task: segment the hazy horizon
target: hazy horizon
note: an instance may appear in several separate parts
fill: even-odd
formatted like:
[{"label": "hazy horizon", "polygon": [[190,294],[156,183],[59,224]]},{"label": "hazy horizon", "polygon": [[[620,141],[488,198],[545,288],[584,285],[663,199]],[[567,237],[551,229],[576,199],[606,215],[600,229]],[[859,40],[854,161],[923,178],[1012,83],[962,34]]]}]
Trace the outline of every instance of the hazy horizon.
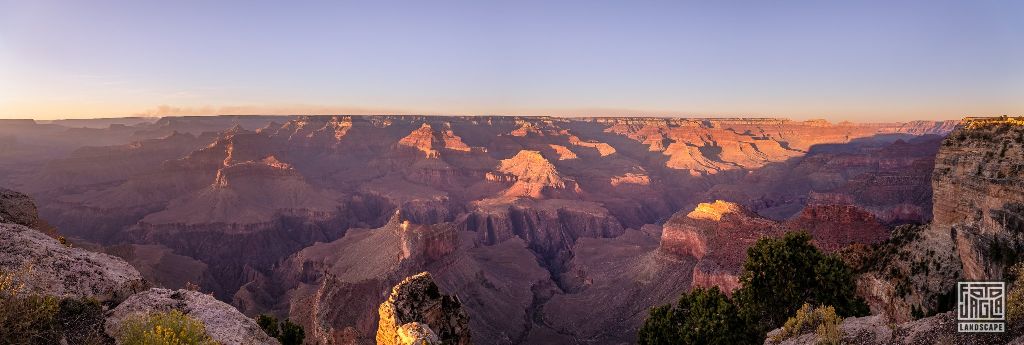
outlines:
[{"label": "hazy horizon", "polygon": [[965,116],[1021,115],[1024,109],[1024,21],[1024,3],[1011,1],[807,2],[766,3],[753,1],[620,3],[583,1],[492,3],[449,1],[437,3],[405,2],[394,3],[318,2],[295,4],[258,2],[0,1],[0,118],[67,119],[137,116],[229,114],[372,114],[735,117],[770,117],[862,122],[959,119]]},{"label": "hazy horizon", "polygon": [[[377,114],[365,113],[320,113],[298,114],[259,114],[240,113],[236,114],[184,114],[162,115],[147,115],[141,114],[135,115],[83,117],[49,118],[45,119],[25,117],[0,117],[0,120],[31,120],[41,123],[68,121],[109,120],[124,119],[149,119],[156,120],[166,117],[208,117],[229,116],[258,117],[262,116],[273,117],[308,116],[388,116],[465,117],[481,116],[504,117],[540,117],[563,118],[569,119],[574,118],[648,118],[707,119],[711,120],[718,119],[732,119],[736,118],[749,119],[775,119],[797,121],[811,121],[824,120],[834,124],[846,122],[863,124],[878,123],[902,123],[916,121],[932,121],[936,122],[953,121],[959,121],[965,118],[929,119],[919,119],[880,121],[837,120],[824,118],[796,118],[780,116],[747,116],[743,115],[731,116],[703,116],[669,115],[634,113],[614,114],[574,115],[501,114],[434,114],[412,113],[381,113]],[[986,117],[997,117],[1002,115],[994,115]]]}]

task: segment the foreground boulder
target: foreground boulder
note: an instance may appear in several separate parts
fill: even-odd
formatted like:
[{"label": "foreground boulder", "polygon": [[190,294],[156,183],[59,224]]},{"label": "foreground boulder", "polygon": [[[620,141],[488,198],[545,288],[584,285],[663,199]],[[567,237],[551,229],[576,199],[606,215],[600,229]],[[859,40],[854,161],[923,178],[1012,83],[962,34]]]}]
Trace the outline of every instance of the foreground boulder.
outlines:
[{"label": "foreground boulder", "polygon": [[83,298],[93,298],[104,304],[117,304],[135,293],[147,288],[148,284],[137,270],[122,259],[110,255],[92,252],[82,249],[69,247],[39,231],[18,224],[0,224],[0,271],[9,272],[18,272],[24,290],[36,294],[60,297]]},{"label": "foreground boulder", "polygon": [[423,272],[405,279],[394,287],[388,299],[380,305],[379,312],[380,317],[376,339],[378,345],[435,344],[437,338],[444,344],[471,345],[468,318],[457,296],[442,295],[428,272]]},{"label": "foreground boulder", "polygon": [[248,318],[233,307],[217,300],[212,296],[199,292],[181,289],[173,290],[158,288],[155,288],[133,295],[115,308],[106,319],[105,328],[106,333],[112,337],[116,338],[125,322],[134,317],[142,317],[150,313],[178,310],[190,317],[203,323],[207,333],[212,339],[223,345],[278,344],[280,343],[266,334],[253,319]]}]

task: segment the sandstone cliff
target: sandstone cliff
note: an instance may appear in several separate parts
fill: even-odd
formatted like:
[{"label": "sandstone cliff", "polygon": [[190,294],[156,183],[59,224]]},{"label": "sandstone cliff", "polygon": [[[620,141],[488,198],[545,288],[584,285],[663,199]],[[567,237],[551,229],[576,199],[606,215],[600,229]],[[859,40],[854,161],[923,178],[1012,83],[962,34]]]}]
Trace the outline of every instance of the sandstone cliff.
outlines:
[{"label": "sandstone cliff", "polygon": [[739,286],[738,275],[746,256],[746,250],[762,237],[777,237],[786,231],[776,222],[762,218],[736,204],[719,200],[712,203],[701,203],[694,210],[683,215],[682,211],[664,224],[660,247],[662,251],[679,256],[691,257],[697,260],[697,264],[694,268],[692,285],[704,287],[719,286],[723,291],[730,292]]},{"label": "sandstone cliff", "polygon": [[953,236],[959,257],[962,262],[964,279],[999,279],[1003,277],[1004,270],[1024,249],[1020,245],[1024,231],[1024,153],[1024,126],[1007,122],[977,120],[969,123],[947,136],[937,157],[932,181],[935,197],[933,232]]},{"label": "sandstone cliff", "polygon": [[[407,278],[394,287],[387,299],[380,306],[378,327],[376,338],[378,345],[400,345],[414,343],[416,338],[427,338],[432,334],[444,344],[463,345],[472,344],[471,339],[468,318],[457,296],[443,295],[427,271]],[[413,329],[421,329],[423,334],[410,336]]]},{"label": "sandstone cliff", "polygon": [[1024,200],[1024,181],[1020,169],[1024,156],[1024,129],[1010,119],[968,119],[944,140],[935,161],[932,183],[934,193],[933,222],[929,225],[897,228],[892,239],[871,250],[858,279],[858,293],[866,298],[873,312],[895,322],[903,322],[952,308],[956,282],[962,280],[1003,280],[1005,268],[1018,260],[1024,249],[1019,246],[1021,233],[1024,228],[1024,210],[1020,206]]}]

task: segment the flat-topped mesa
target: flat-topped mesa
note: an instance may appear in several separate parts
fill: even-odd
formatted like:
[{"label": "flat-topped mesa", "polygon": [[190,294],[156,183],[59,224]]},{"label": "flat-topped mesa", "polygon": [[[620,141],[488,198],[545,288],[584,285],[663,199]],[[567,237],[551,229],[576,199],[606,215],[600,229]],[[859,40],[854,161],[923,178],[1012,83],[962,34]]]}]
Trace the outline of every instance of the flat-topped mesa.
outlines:
[{"label": "flat-topped mesa", "polygon": [[694,210],[687,214],[687,218],[698,220],[708,220],[721,221],[723,217],[729,214],[736,214],[742,216],[750,217],[754,214],[737,204],[720,200],[717,200],[711,203],[700,203]]},{"label": "flat-topped mesa", "polygon": [[470,152],[470,147],[463,142],[459,136],[455,135],[448,125],[440,131],[435,132],[431,125],[427,123],[423,123],[418,129],[414,130],[408,135],[399,140],[398,146],[418,150],[424,153],[427,158],[439,158],[441,154],[441,149],[465,152]]},{"label": "flat-topped mesa", "polygon": [[588,140],[584,140],[575,135],[570,135],[568,139],[570,144],[577,146],[591,148],[597,150],[600,156],[604,157],[616,153],[616,149],[610,145],[606,143],[596,141]]},{"label": "flat-topped mesa", "polygon": [[407,278],[392,288],[390,295],[379,307],[379,319],[376,339],[377,345],[395,345],[414,344],[415,338],[438,338],[441,344],[462,345],[472,344],[471,340],[468,317],[458,297],[453,295],[443,295],[428,272],[423,272]]},{"label": "flat-topped mesa", "polygon": [[689,256],[699,259],[703,258],[709,251],[716,249],[709,241],[751,240],[751,242],[763,236],[779,233],[782,229],[775,222],[760,217],[740,205],[720,200],[709,203],[701,203],[693,210],[683,215],[681,211],[668,220],[663,227],[660,251],[681,256]]},{"label": "flat-topped mesa", "polygon": [[933,199],[933,219],[931,231],[938,235],[951,236],[955,242],[959,257],[963,264],[964,278],[979,280],[1001,279],[1007,266],[1014,263],[1007,259],[1015,257],[1024,251],[1019,244],[1024,238],[1024,173],[1021,168],[1024,164],[1024,126],[1022,118],[1001,117],[984,119],[974,118],[965,119],[965,124],[947,136],[937,154],[932,179]]},{"label": "flat-topped mesa", "polygon": [[1024,116],[1013,117],[1005,116],[1006,115],[998,117],[965,117],[962,121],[966,129],[975,129],[987,126],[1000,125],[1020,126],[1024,126]]},{"label": "flat-topped mesa", "polygon": [[539,151],[521,150],[515,156],[508,159],[501,160],[496,172],[491,172],[486,175],[487,180],[502,182],[514,182],[503,194],[507,196],[539,198],[549,197],[570,196],[581,192],[575,181],[562,176],[553,164],[546,159]]},{"label": "flat-topped mesa", "polygon": [[258,161],[249,161],[232,164],[218,170],[217,175],[213,184],[214,188],[227,188],[233,181],[254,178],[293,179],[302,179],[301,175],[289,164],[280,161],[274,156],[270,156]]},{"label": "flat-topped mesa", "polygon": [[698,287],[716,286],[728,293],[739,286],[738,276],[748,248],[762,237],[781,235],[785,230],[775,222],[761,218],[752,212],[737,204],[720,200],[710,203],[701,203],[692,211],[683,216],[681,211],[663,225],[660,252],[679,257],[691,257],[697,259],[693,274],[693,286]]}]

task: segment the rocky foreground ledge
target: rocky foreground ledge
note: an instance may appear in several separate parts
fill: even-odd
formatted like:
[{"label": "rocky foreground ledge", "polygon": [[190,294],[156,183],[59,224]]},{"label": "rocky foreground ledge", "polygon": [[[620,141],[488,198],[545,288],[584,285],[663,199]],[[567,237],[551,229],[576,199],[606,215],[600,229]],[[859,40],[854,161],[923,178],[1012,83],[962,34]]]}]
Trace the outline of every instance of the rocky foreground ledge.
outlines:
[{"label": "rocky foreground ledge", "polygon": [[[60,298],[83,299],[94,299],[102,304],[104,309],[104,330],[111,342],[118,336],[121,325],[129,318],[152,313],[178,310],[202,323],[212,339],[223,345],[280,344],[277,340],[268,336],[255,322],[230,305],[216,300],[213,296],[194,291],[151,288],[139,271],[121,258],[74,247],[41,231],[54,230],[37,217],[35,204],[23,194],[0,188],[0,272],[11,275],[22,293]],[[4,329],[0,328],[0,343],[17,340],[4,338]],[[29,228],[36,225],[43,228]]]},{"label": "rocky foreground ledge", "polygon": [[190,317],[204,324],[207,334],[214,340],[223,345],[268,344],[280,344],[277,340],[267,335],[257,324],[254,320],[244,315],[232,306],[217,300],[212,296],[199,292],[182,289],[176,290],[153,288],[130,297],[110,312],[106,319],[105,328],[108,335],[115,337],[119,332],[126,320],[151,313],[177,310]]},{"label": "rocky foreground ledge", "polygon": [[21,225],[8,223],[0,225],[0,272],[16,272],[20,275],[19,283],[23,284],[23,290],[33,293],[64,298],[91,298],[108,305],[116,305],[133,294],[148,288],[148,284],[137,270],[122,259],[109,255],[66,246],[57,240],[41,232]]}]

